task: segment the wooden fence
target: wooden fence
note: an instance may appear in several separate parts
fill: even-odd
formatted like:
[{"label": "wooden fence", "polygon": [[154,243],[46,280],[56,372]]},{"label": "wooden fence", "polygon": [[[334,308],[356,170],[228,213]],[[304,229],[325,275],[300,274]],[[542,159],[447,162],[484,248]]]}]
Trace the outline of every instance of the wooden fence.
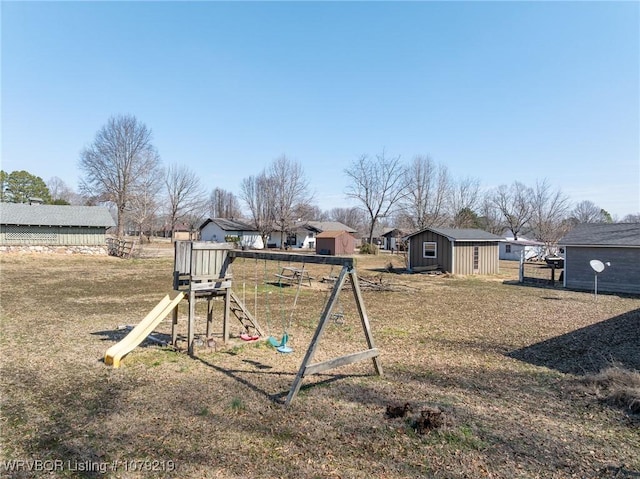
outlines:
[{"label": "wooden fence", "polygon": [[539,262],[523,262],[521,265],[521,270],[520,274],[521,282],[528,283],[535,283],[553,285],[558,285],[562,286],[563,276],[563,268],[557,268],[551,265]]}]

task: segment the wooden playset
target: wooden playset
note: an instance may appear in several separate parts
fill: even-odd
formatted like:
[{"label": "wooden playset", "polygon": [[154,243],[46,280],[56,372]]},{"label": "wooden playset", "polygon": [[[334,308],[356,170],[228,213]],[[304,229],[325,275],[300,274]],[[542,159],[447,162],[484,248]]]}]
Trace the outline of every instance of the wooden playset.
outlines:
[{"label": "wooden playset", "polygon": [[[293,307],[297,301],[302,282],[312,282],[304,266],[308,264],[321,264],[342,267],[321,313],[314,334],[284,404],[289,405],[296,396],[305,377],[364,360],[371,360],[376,373],[382,376],[382,367],[379,356],[379,351],[375,346],[355,267],[355,259],[346,257],[235,249],[231,245],[224,243],[177,241],[175,247],[173,282],[173,298],[167,295],[153,311],[120,342],[110,348],[105,355],[105,363],[118,367],[121,358],[143,341],[168,315],[172,312],[172,342],[175,346],[178,339],[178,305],[183,300],[188,301],[187,330],[186,338],[188,354],[194,355],[196,347],[196,301],[207,301],[206,339],[211,337],[213,324],[213,301],[222,297],[224,302],[222,325],[222,342],[229,343],[231,322],[240,321],[246,336],[241,339],[263,339],[269,341],[279,352],[286,353],[292,351],[287,344],[288,334],[285,330],[280,341],[267,336],[254,315],[245,304],[243,296],[233,289],[234,279],[231,273],[231,265],[238,258],[248,258],[266,261],[276,261],[290,265],[301,264],[301,268],[289,266],[280,273],[289,284],[297,287]],[[347,281],[350,281],[357,311],[360,319],[367,345],[366,349],[313,364],[314,356],[326,326],[336,314],[340,314],[339,297]]]}]

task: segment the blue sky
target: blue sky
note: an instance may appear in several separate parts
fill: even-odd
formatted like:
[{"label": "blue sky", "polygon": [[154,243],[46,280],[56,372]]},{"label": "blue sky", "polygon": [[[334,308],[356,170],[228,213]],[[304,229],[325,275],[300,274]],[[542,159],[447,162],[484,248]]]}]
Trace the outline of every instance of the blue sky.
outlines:
[{"label": "blue sky", "polygon": [[79,153],[113,114],[133,114],[153,131],[155,144],[165,164],[185,164],[197,172],[208,191],[217,186],[238,194],[240,182],[282,154],[301,162],[321,209],[352,205],[345,200],[344,167],[362,154],[400,155],[407,160],[420,153],[447,165],[453,175],[478,177],[484,189],[519,181],[532,185],[544,177],[575,201],[590,200],[619,217],[640,211],[640,2],[49,2],[2,2],[2,170],[24,169],[45,179],[60,176],[71,188],[77,188]]}]

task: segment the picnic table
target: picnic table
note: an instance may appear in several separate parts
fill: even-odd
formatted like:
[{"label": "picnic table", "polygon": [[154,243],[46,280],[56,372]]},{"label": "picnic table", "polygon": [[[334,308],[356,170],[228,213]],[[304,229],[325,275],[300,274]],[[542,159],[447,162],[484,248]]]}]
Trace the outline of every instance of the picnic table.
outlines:
[{"label": "picnic table", "polygon": [[290,284],[295,284],[307,282],[311,287],[311,281],[313,278],[309,276],[309,273],[304,268],[288,267],[283,267],[280,274],[275,275],[279,280],[281,282],[286,282]]}]

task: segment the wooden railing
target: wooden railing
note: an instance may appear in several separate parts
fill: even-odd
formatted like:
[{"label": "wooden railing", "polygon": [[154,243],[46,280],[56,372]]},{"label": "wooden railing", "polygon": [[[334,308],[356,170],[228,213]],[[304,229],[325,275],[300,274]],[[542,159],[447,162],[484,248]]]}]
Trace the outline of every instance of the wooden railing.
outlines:
[{"label": "wooden railing", "polygon": [[124,258],[131,258],[135,249],[135,241],[131,240],[127,240],[116,238],[107,238],[106,240],[109,255]]}]

